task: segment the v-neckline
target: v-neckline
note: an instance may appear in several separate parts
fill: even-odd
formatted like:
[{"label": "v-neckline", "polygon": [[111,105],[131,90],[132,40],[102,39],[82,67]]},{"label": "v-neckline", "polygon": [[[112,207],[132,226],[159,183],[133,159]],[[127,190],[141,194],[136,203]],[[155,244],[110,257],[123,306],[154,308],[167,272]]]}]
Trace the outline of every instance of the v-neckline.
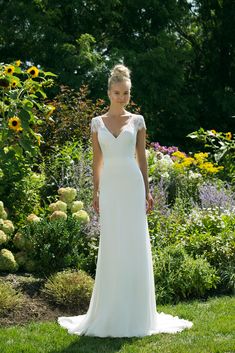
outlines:
[{"label": "v-neckline", "polygon": [[[116,140],[118,139],[121,134],[125,131],[125,128],[122,129],[117,136],[114,136],[114,135],[107,127],[104,122],[102,118],[102,116],[99,116],[100,119],[104,127],[111,136]],[[128,123],[123,126],[126,127],[127,127],[132,119],[133,118],[133,114],[129,114],[130,117]]]}]

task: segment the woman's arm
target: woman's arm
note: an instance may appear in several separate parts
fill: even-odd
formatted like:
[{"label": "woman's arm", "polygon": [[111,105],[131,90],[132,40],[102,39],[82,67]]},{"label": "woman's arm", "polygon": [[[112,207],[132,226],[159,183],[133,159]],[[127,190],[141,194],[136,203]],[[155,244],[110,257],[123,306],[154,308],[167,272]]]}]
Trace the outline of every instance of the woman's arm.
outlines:
[{"label": "woman's arm", "polygon": [[146,194],[146,198],[149,192],[148,173],[148,167],[147,162],[145,149],[146,143],[146,131],[144,127],[137,132],[136,153],[138,164],[142,173],[144,179]]},{"label": "woman's arm", "polygon": [[99,209],[98,199],[99,193],[100,172],[103,162],[103,158],[101,149],[99,144],[97,132],[91,132],[92,147],[93,153],[92,174],[93,172],[93,206],[98,213]]},{"label": "woman's arm", "polygon": [[144,182],[145,183],[146,199],[148,203],[148,207],[147,212],[151,210],[153,207],[153,199],[150,192],[149,192],[148,171],[148,166],[147,161],[145,148],[146,144],[146,130],[145,128],[141,128],[137,133],[136,152],[137,161],[143,176]]}]

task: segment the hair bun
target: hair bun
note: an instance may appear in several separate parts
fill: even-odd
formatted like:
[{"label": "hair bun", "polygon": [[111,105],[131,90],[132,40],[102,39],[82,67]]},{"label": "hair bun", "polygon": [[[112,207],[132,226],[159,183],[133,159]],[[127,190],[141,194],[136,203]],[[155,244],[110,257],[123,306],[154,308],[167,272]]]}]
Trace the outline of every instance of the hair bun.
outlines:
[{"label": "hair bun", "polygon": [[113,69],[111,71],[111,76],[113,76],[117,77],[121,79],[121,78],[125,78],[130,79],[130,70],[125,66],[121,64],[116,64],[118,65],[115,65]]}]

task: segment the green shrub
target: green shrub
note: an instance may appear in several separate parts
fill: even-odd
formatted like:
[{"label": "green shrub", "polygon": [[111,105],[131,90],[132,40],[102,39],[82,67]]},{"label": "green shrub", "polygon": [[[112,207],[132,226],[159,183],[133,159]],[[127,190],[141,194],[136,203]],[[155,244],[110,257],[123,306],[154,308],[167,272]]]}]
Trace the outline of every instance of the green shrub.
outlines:
[{"label": "green shrub", "polygon": [[215,270],[207,261],[207,260],[201,257],[194,259],[187,254],[182,245],[178,244],[179,245],[172,245],[168,246],[162,250],[156,250],[154,257],[154,274],[157,302],[162,303],[173,302],[177,302],[183,299],[195,298],[204,296],[211,288],[215,288],[218,281],[218,277]]},{"label": "green shrub", "polygon": [[0,250],[0,271],[16,272],[17,271],[19,267],[12,252],[9,250],[4,248]]},{"label": "green shrub", "polygon": [[183,242],[185,248],[188,253],[194,257],[198,255],[203,257],[217,270],[217,274],[221,277],[217,286],[217,290],[224,293],[233,292],[235,287],[235,218],[234,214],[228,212],[219,214],[217,209],[212,210],[208,208],[207,210],[195,211],[188,217],[187,223],[183,225],[177,236],[177,242]]},{"label": "green shrub", "polygon": [[50,276],[47,280],[42,291],[48,300],[56,303],[64,307],[71,308],[76,311],[86,310],[90,300],[92,292],[94,281],[85,271],[79,270],[65,270]]},{"label": "green shrub", "polygon": [[68,215],[67,221],[61,218],[51,221],[44,219],[39,222],[31,222],[21,229],[20,232],[30,243],[32,247],[30,251],[27,251],[27,257],[37,263],[34,272],[40,272],[40,274],[49,274],[68,267],[79,267],[84,265],[84,257],[89,256],[90,247],[93,241],[87,237],[81,224],[75,217]]},{"label": "green shrub", "polygon": [[16,291],[9,283],[4,283],[1,279],[0,281],[0,313],[1,317],[3,315],[10,310],[12,310],[19,306],[23,303],[23,297],[22,293]]},{"label": "green shrub", "polygon": [[76,189],[80,200],[84,201],[85,210],[92,200],[92,152],[91,145],[84,145],[77,140],[71,140],[64,142],[62,146],[55,145],[48,155],[42,157],[42,163],[39,165],[43,175],[45,175],[45,183],[41,190],[41,198],[47,202],[54,202],[54,196],[50,195],[55,195],[60,187],[72,187]]},{"label": "green shrub", "polygon": [[223,231],[214,236],[209,233],[202,233],[196,232],[188,237],[185,233],[183,240],[186,250],[193,256],[201,255],[203,257],[217,270],[217,274],[221,277],[220,278],[217,288],[220,292],[227,293],[234,290],[235,286],[235,232],[229,231]]},{"label": "green shrub", "polygon": [[47,97],[44,90],[54,85],[53,77],[58,75],[40,70],[34,66],[27,69],[20,60],[8,64],[0,63],[0,72],[1,82],[4,81],[4,85],[0,84],[0,92],[1,96],[0,107],[1,126],[0,131],[0,198],[7,206],[15,224],[21,223],[25,211],[27,213],[31,212],[36,208],[40,208],[39,201],[39,184],[44,182],[36,177],[36,180],[33,171],[37,172],[38,162],[41,146],[44,142],[43,137],[38,131],[39,126],[46,125],[45,130],[48,126],[48,121],[52,118],[47,114],[52,113],[52,107],[44,102]]}]

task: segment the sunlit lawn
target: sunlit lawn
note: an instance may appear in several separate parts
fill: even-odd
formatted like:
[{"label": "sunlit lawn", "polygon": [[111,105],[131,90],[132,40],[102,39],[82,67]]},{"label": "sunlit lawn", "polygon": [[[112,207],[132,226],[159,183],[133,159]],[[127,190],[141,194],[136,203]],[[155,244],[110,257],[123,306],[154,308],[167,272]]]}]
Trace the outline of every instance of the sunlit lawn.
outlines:
[{"label": "sunlit lawn", "polygon": [[73,335],[69,335],[66,330],[61,327],[55,322],[50,322],[32,323],[25,326],[17,326],[0,329],[0,352],[3,353],[58,353],[112,353],[116,352],[129,353],[152,353],[156,352],[161,353],[183,353],[187,352],[194,353],[230,353],[235,352],[235,297],[224,296],[220,297],[211,298],[206,301],[202,301],[196,300],[191,302],[174,305],[158,306],[158,312],[163,311],[193,321],[194,325],[191,329],[187,329],[179,333],[173,334],[157,334],[150,336],[139,338],[103,338]]}]

